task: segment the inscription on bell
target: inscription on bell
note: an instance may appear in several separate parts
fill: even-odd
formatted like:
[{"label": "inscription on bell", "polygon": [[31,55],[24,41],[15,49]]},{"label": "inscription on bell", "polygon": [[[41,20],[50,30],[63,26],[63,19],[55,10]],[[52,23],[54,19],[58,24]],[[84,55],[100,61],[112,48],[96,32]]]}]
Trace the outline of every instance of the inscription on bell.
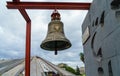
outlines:
[{"label": "inscription on bell", "polygon": [[56,31],[59,31],[60,30],[60,26],[59,25],[55,25],[54,27]]}]

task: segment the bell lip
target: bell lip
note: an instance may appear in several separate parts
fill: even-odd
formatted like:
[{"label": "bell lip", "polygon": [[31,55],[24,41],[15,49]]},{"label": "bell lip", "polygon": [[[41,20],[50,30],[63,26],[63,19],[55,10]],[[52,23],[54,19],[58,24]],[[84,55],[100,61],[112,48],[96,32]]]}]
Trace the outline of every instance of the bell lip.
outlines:
[{"label": "bell lip", "polygon": [[[52,40],[55,41],[62,41],[66,42],[69,46],[65,47],[67,48],[58,49],[57,51],[63,51],[70,48],[72,45],[70,41],[68,40],[64,41],[66,40]],[[46,42],[53,42],[51,41],[47,41],[45,42],[43,41],[40,46],[42,49],[49,51],[55,51],[55,49],[45,48],[44,46]]]}]

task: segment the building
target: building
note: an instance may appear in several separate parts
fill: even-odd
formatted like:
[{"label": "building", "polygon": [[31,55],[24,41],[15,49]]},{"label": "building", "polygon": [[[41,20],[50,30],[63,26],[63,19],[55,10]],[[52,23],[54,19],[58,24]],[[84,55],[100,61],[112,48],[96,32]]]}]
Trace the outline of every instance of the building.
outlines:
[{"label": "building", "polygon": [[62,68],[68,65],[64,63],[61,63],[57,65],[58,67]]},{"label": "building", "polygon": [[91,5],[90,9],[87,14],[82,26],[83,42],[85,58],[85,64],[86,76],[120,76],[120,0],[93,0],[92,4]]},{"label": "building", "polygon": [[65,66],[67,66],[67,64],[63,63],[61,63],[57,65],[58,67],[63,69],[64,70],[65,70]]},{"label": "building", "polygon": [[80,67],[80,74],[85,74],[85,67]]}]

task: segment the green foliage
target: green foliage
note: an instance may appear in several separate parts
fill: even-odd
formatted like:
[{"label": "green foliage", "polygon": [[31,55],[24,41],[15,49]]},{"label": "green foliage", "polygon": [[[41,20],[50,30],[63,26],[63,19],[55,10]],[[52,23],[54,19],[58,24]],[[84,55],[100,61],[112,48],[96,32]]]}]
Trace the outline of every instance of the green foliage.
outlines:
[{"label": "green foliage", "polygon": [[61,68],[65,68],[64,67],[68,66],[68,65],[64,63],[61,63],[57,65]]},{"label": "green foliage", "polygon": [[[76,75],[76,76],[82,76],[80,73],[80,70],[78,66],[76,66],[76,69],[74,69],[72,67],[68,66],[67,64],[63,63],[58,64],[60,68],[64,68],[66,71],[70,72]],[[84,75],[83,76],[84,76]]]},{"label": "green foliage", "polygon": [[71,67],[64,63],[61,63],[57,65],[61,68],[64,68],[65,70],[74,74],[76,74],[75,70]]},{"label": "green foliage", "polygon": [[80,53],[80,54],[79,57],[80,55],[80,59],[84,64],[84,53]]},{"label": "green foliage", "polygon": [[87,76],[84,74],[80,75],[83,76]]},{"label": "green foliage", "polygon": [[64,66],[65,70],[66,70],[74,74],[76,74],[75,70],[71,67],[69,66]]},{"label": "green foliage", "polygon": [[78,65],[76,68],[76,75],[80,75],[80,71]]}]

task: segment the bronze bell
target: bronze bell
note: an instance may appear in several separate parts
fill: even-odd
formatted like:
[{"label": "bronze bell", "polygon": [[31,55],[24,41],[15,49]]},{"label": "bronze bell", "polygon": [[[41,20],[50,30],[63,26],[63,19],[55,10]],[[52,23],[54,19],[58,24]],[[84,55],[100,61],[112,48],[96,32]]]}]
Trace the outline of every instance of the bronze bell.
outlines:
[{"label": "bronze bell", "polygon": [[55,11],[51,14],[51,21],[48,25],[48,31],[47,35],[45,39],[40,46],[42,48],[46,50],[53,51],[55,51],[55,55],[57,55],[57,50],[60,51],[68,48],[71,47],[71,44],[69,40],[65,37],[63,29],[63,24],[60,20],[60,15],[57,10],[53,10]]}]

